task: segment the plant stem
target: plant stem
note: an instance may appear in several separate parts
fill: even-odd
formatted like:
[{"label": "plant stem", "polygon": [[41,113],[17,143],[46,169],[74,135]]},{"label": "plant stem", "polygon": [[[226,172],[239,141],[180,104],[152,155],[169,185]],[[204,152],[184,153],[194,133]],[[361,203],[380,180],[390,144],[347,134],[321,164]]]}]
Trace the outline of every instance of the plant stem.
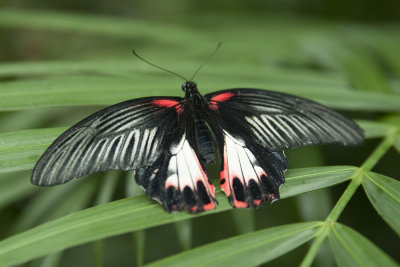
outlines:
[{"label": "plant stem", "polygon": [[319,250],[329,233],[331,227],[337,220],[358,188],[362,181],[363,173],[367,171],[370,171],[393,144],[395,132],[390,131],[386,137],[365,161],[358,171],[354,174],[350,183],[332,210],[326,219],[317,236],[302,262],[300,266],[303,267],[311,266],[312,263]]},{"label": "plant stem", "polygon": [[333,225],[337,220],[343,211],[347,204],[358,188],[360,184],[360,177],[362,177],[363,173],[364,172],[358,171],[353,177],[353,178],[348,186],[334,207],[324,222],[329,223],[329,225]]},{"label": "plant stem", "polygon": [[99,267],[103,266],[103,259],[102,255],[103,251],[103,242],[102,240],[98,240],[93,243],[94,255],[94,266]]},{"label": "plant stem", "polygon": [[141,230],[134,232],[133,235],[132,234],[134,241],[135,245],[136,259],[136,265],[139,266],[143,266],[144,262],[144,255],[145,237],[145,232],[144,230]]},{"label": "plant stem", "polygon": [[359,186],[360,185],[360,181],[359,177],[362,176],[362,172],[358,171],[353,177],[351,182],[334,207],[326,219],[321,229],[309,250],[308,251],[300,266],[302,267],[311,266],[311,265],[321,246],[325,240],[329,232],[331,227],[336,221]]}]

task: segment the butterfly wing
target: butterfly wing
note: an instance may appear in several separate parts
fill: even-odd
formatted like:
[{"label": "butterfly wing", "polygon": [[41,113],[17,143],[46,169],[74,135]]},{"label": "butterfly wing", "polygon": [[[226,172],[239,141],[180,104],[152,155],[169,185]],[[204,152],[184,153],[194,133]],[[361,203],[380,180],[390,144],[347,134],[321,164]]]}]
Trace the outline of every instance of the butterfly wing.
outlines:
[{"label": "butterfly wing", "polygon": [[357,145],[362,143],[363,139],[363,131],[352,121],[346,118],[340,114],[322,105],[312,101],[292,95],[264,90],[252,89],[232,89],[211,93],[206,95],[211,107],[217,112],[221,126],[229,132],[234,132],[244,136],[248,136],[269,151],[280,151],[289,148],[311,144],[326,144],[335,143],[345,145]]},{"label": "butterfly wing", "polygon": [[45,186],[65,183],[75,178],[101,171],[110,169],[135,170],[136,181],[145,189],[150,197],[161,202],[167,211],[186,209],[193,212],[215,208],[214,188],[209,182],[203,166],[192,147],[191,135],[186,134],[186,125],[182,121],[181,98],[163,98],[144,98],[127,101],[106,108],[92,115],[73,126],[54,141],[41,157],[34,168],[31,180],[33,184]]},{"label": "butterfly wing", "polygon": [[220,170],[220,178],[221,188],[227,196],[232,206],[238,208],[257,207],[262,206],[265,198],[272,202],[279,199],[279,188],[284,182],[284,174],[288,166],[286,158],[282,151],[270,152],[263,147],[259,145],[253,140],[247,137],[228,132],[220,126],[215,126],[213,129],[219,144],[222,144],[219,152],[222,158]]},{"label": "butterfly wing", "polygon": [[192,133],[186,129],[182,135],[171,144],[169,150],[164,153],[158,160],[151,165],[141,167],[136,171],[135,178],[138,184],[142,185],[146,190],[148,195],[152,198],[160,202],[168,212],[177,211],[184,209],[192,213],[214,209],[217,202],[215,198],[215,188],[209,181],[204,164],[198,157],[198,152],[194,149],[193,142],[194,141]]},{"label": "butterfly wing", "polygon": [[309,144],[318,144],[337,143],[345,145],[356,145],[361,143],[363,138],[363,132],[355,123],[336,112],[315,102],[287,94],[254,89],[233,89],[211,93],[205,96],[208,101],[210,107],[214,112],[217,122],[213,128],[219,141],[222,158],[220,178],[221,186],[233,206],[237,207],[262,206],[264,198],[273,201],[279,199],[279,188],[284,182],[284,173],[289,165],[283,153],[283,149]]},{"label": "butterfly wing", "polygon": [[[56,139],[49,147],[41,157],[34,168],[32,175],[32,183],[38,185],[52,185],[65,183],[74,178],[101,171],[111,169],[133,170],[139,166],[151,163],[167,148],[167,143],[175,134],[178,123],[178,118],[176,110],[172,105],[178,106],[179,98],[160,99],[154,98],[143,98],[123,102],[106,108],[92,115],[73,126]],[[169,101],[171,107],[157,105],[158,101]]]}]

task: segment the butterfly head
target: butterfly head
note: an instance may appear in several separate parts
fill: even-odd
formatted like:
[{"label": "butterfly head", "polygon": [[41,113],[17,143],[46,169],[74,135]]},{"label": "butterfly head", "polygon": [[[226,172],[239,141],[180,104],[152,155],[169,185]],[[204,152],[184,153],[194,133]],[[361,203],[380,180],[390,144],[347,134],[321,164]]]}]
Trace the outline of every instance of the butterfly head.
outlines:
[{"label": "butterfly head", "polygon": [[198,93],[197,86],[197,84],[195,82],[191,81],[187,81],[182,84],[182,89],[185,93],[187,95],[192,95]]}]

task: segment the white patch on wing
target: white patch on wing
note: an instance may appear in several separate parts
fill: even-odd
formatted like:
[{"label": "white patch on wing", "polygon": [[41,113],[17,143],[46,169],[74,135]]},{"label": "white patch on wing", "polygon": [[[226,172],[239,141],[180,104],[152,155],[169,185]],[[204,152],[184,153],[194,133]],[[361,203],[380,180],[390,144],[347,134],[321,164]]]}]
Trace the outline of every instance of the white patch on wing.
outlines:
[{"label": "white patch on wing", "polygon": [[[169,161],[167,174],[169,176],[166,180],[165,187],[166,191],[171,186],[182,192],[186,186],[190,188],[193,192],[197,192],[197,184],[199,181],[203,183],[204,187],[206,188],[207,194],[213,198],[215,198],[215,189],[213,185],[208,183],[208,178],[200,162],[199,161],[195,152],[189,144],[187,140],[185,134],[179,143],[175,146],[171,147],[170,153],[173,154]],[[214,204],[210,198],[212,205],[202,207],[205,209],[209,209],[214,208]]]},{"label": "white patch on wing", "polygon": [[179,183],[177,172],[177,158],[176,156],[172,156],[169,162],[167,174],[168,178],[166,181],[165,187],[168,189],[170,186],[174,186],[178,189]]},{"label": "white patch on wing", "polygon": [[240,149],[241,146],[235,143],[234,138],[230,136],[227,136],[226,140],[227,160],[228,174],[229,180],[233,180],[235,178],[239,178],[239,180],[243,183],[244,183],[241,169],[241,162],[239,158],[239,155],[237,150]]},{"label": "white patch on wing", "polygon": [[[177,172],[179,183],[179,187],[177,186],[180,190],[182,190],[187,186],[189,186],[193,191],[194,186],[193,183],[193,178],[195,177],[192,177],[190,172],[189,169],[191,166],[187,164],[187,161],[185,157],[185,145],[182,150],[177,153],[177,163],[178,161],[177,168]],[[167,180],[168,181],[169,177]]]},{"label": "white patch on wing", "polygon": [[[253,153],[249,149],[244,146],[244,141],[238,138],[233,137],[228,132],[224,131],[225,140],[223,160],[224,160],[224,166],[221,172],[221,188],[228,197],[232,197],[235,207],[247,207],[248,205],[245,199],[237,199],[237,196],[246,196],[245,188],[249,186],[251,179],[257,184],[261,184],[261,176],[266,175],[264,170],[259,165]],[[234,186],[234,179],[238,178],[242,185],[241,189]],[[260,205],[261,200],[253,200],[256,206]],[[238,190],[237,195],[236,195],[234,190]]]}]

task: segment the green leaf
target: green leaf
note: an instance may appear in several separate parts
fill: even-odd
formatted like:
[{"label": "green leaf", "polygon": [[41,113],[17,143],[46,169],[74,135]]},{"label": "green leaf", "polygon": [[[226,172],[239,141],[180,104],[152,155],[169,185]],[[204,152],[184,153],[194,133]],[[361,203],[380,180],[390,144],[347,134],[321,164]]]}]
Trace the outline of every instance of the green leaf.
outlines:
[{"label": "green leaf", "polygon": [[10,175],[4,177],[0,177],[0,208],[4,207],[9,204],[15,201],[25,198],[34,193],[36,188],[32,186],[29,179],[29,175],[26,173],[14,173]]},{"label": "green leaf", "polygon": [[318,189],[328,187],[333,185],[338,184],[351,179],[353,175],[358,169],[357,167],[349,166],[326,166],[328,167],[308,168],[304,168],[291,170],[289,169],[287,173],[286,183],[282,186],[280,190],[282,199],[291,196],[295,196],[303,193],[312,191]]},{"label": "green leaf", "polygon": [[[158,203],[152,202],[145,195],[116,201],[84,210],[78,212],[44,224],[0,242],[0,265],[20,263],[54,252],[80,244],[128,232],[139,230],[196,217],[184,212],[176,214],[167,214]],[[323,188],[348,179],[357,168],[346,166],[336,166],[330,167],[312,168],[293,170],[289,173],[286,179],[286,189],[282,189],[282,199],[302,192],[294,187],[299,187],[307,192],[313,189]],[[231,209],[225,195],[219,190],[216,194],[219,204],[216,209],[196,216],[209,215]]]},{"label": "green leaf", "polygon": [[[41,225],[25,232],[11,237],[0,242],[0,266],[17,264],[79,244],[111,236],[164,224],[193,217],[187,213],[171,214],[167,214],[158,203],[154,203],[145,196],[139,197],[123,199],[81,211]],[[224,210],[229,208],[227,200],[218,206],[218,210],[211,211],[210,214]]]},{"label": "green leaf", "polygon": [[344,267],[353,266],[375,266],[380,267],[399,266],[390,257],[366,238],[357,232],[347,226],[335,223],[332,227],[329,233],[329,242],[335,257],[337,264]]},{"label": "green leaf", "polygon": [[70,183],[60,186],[41,188],[34,186],[30,183],[29,174],[24,177],[25,182],[27,183],[32,190],[40,191],[33,197],[30,200],[24,208],[15,224],[14,223],[11,229],[12,233],[17,233],[30,228],[46,221],[46,215],[48,214],[49,210],[56,209],[60,199],[65,199],[65,197],[72,194],[71,192],[77,188],[82,182],[76,182]]},{"label": "green leaf", "polygon": [[367,53],[358,47],[353,49],[347,49],[343,46],[340,50],[335,53],[338,61],[344,70],[345,73],[355,88],[361,91],[379,91],[388,93],[393,92],[382,68],[374,62],[374,59]]},{"label": "green leaf", "polygon": [[396,136],[394,142],[394,146],[399,153],[400,153],[400,136],[398,136],[400,135]]},{"label": "green leaf", "polygon": [[[72,31],[76,33],[99,35],[124,38],[129,39],[146,38],[146,37],[154,39],[158,36],[162,36],[162,39],[171,41],[175,44],[176,40],[172,39],[176,36],[185,36],[191,40],[196,40],[200,41],[202,36],[197,32],[174,25],[172,27],[165,24],[158,24],[156,28],[150,23],[141,22],[130,19],[125,19],[107,16],[95,16],[87,14],[82,15],[71,13],[56,12],[41,10],[28,10],[30,9],[21,10],[9,8],[2,8],[0,11],[0,25],[28,28],[54,30]],[[165,32],[171,32],[174,34],[165,34]]]},{"label": "green leaf", "polygon": [[373,121],[360,120],[356,120],[357,124],[365,131],[365,138],[373,138],[382,137],[386,136],[389,132],[396,128],[397,127],[389,123]]},{"label": "green leaf", "polygon": [[[173,79],[167,78],[165,74],[157,74],[145,75],[141,73],[133,72],[129,77],[101,76],[91,76],[87,75],[58,77],[34,80],[26,80],[2,83],[0,90],[0,104],[1,110],[16,110],[40,107],[82,105],[108,105],[137,97],[161,95],[181,95],[180,85]],[[369,92],[359,92],[337,88],[334,90],[326,86],[321,91],[321,84],[303,83],[283,79],[273,82],[263,76],[249,78],[233,74],[219,76],[211,75],[201,83],[200,92],[205,93],[225,88],[242,87],[268,88],[272,90],[293,94],[312,99],[334,108],[357,110],[399,111],[400,96],[394,96],[381,93]]]},{"label": "green leaf", "polygon": [[29,130],[0,134],[0,173],[32,169],[33,165],[39,157],[55,138],[58,135],[66,128],[51,128],[49,129]]},{"label": "green leaf", "polygon": [[383,175],[376,173],[372,172],[364,173],[362,184],[367,195],[376,210],[383,219],[400,235],[400,183],[399,181]]},{"label": "green leaf", "polygon": [[[88,206],[88,204],[92,197],[95,189],[95,180],[90,180],[83,181],[71,192],[65,196],[61,198],[60,194],[55,207],[54,209],[48,210],[43,214],[41,219],[47,220],[56,218],[61,217]],[[44,258],[37,260],[38,266],[58,266],[60,261],[62,257],[63,252],[48,254]]]},{"label": "green leaf", "polygon": [[237,236],[203,246],[169,257],[146,266],[255,266],[267,262],[280,256],[300,246],[314,237],[322,224],[321,222],[308,222],[285,225],[254,232]]}]

